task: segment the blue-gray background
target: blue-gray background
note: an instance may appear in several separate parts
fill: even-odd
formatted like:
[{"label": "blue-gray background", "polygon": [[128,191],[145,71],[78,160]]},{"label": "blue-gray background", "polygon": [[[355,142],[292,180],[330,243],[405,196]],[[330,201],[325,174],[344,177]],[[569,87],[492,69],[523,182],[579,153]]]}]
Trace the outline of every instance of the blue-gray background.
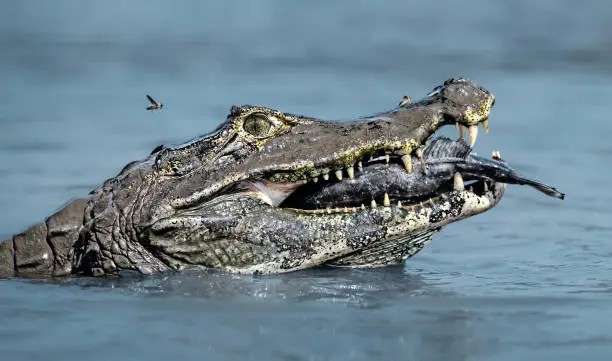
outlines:
[{"label": "blue-gray background", "polygon": [[[82,196],[132,160],[144,157],[159,143],[177,143],[215,128],[233,104],[258,104],[329,119],[345,119],[392,108],[405,93],[418,99],[447,77],[466,76],[490,89],[497,97],[488,134],[481,133],[475,148],[482,155],[497,150],[524,174],[551,183],[567,193],[565,202],[550,198],[527,187],[510,186],[501,204],[487,213],[447,227],[428,247],[404,266],[370,271],[312,271],[262,278],[193,274],[112,281],[81,281],[62,284],[15,281],[0,282],[0,359],[5,360],[462,360],[603,360],[612,350],[611,192],[612,120],[609,113],[612,85],[612,10],[604,1],[349,1],[81,1],[4,1],[0,16],[0,240],[42,219],[71,198]],[[167,105],[162,112],[146,112],[144,94],[149,92]]]}]

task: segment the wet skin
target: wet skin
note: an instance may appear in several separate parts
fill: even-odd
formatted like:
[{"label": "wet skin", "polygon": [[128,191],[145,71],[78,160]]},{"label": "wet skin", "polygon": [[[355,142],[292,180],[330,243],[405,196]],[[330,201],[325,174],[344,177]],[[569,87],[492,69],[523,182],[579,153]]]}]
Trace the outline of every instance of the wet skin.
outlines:
[{"label": "wet skin", "polygon": [[[145,274],[190,268],[215,268],[238,273],[273,273],[288,272],[323,265],[354,267],[378,267],[402,262],[420,251],[436,232],[446,225],[485,212],[499,203],[508,183],[527,182],[509,171],[502,162],[488,164],[480,158],[456,156],[454,162],[443,154],[421,154],[420,147],[443,125],[456,124],[471,145],[476,141],[479,124],[488,130],[488,120],[495,98],[488,90],[466,79],[449,79],[421,99],[388,111],[346,122],[325,121],[257,106],[233,106],[227,118],[214,132],[179,146],[158,146],[146,159],[129,163],[117,176],[110,178],[84,198],[74,200],[42,222],[0,244],[0,277],[47,277],[120,275],[122,270],[134,270]],[[462,189],[461,171],[480,181]]]}]

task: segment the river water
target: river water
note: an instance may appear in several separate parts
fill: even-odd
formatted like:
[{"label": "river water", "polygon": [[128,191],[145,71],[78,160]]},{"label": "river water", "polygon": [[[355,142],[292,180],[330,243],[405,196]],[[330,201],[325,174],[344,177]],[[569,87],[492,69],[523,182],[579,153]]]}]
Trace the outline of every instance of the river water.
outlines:
[{"label": "river water", "polygon": [[[393,108],[405,93],[419,99],[447,77],[465,76],[493,91],[497,100],[490,121],[490,134],[481,134],[474,149],[483,155],[497,149],[520,172],[553,185],[568,194],[565,201],[550,198],[530,188],[510,185],[500,205],[485,214],[446,227],[426,249],[402,266],[371,270],[314,270],[270,277],[253,277],[202,273],[63,282],[0,281],[0,353],[2,360],[455,360],[605,360],[612,351],[612,214],[610,186],[612,147],[612,123],[609,112],[612,89],[612,10],[606,2],[540,1],[491,2],[321,1],[189,1],[156,3],[144,0],[91,2],[41,1],[3,2],[0,27],[0,240],[51,214],[69,199],[83,196],[130,161],[145,157],[157,144],[178,143],[213,129],[227,114],[232,104],[261,104],[290,112],[330,119],[346,119]],[[162,112],[145,112],[147,92],[166,104]],[[454,127],[441,133],[455,136]]]}]

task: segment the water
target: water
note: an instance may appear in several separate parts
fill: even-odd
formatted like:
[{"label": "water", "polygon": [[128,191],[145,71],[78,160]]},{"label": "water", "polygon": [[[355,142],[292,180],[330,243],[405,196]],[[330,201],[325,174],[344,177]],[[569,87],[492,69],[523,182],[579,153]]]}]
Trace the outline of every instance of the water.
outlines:
[{"label": "water", "polygon": [[[555,186],[568,194],[565,202],[549,198],[527,187],[510,186],[501,204],[489,212],[445,228],[427,248],[403,266],[374,270],[314,270],[273,277],[257,277],[188,273],[175,276],[129,277],[119,280],[84,280],[61,282],[0,281],[0,352],[3,360],[75,359],[212,360],[515,360],[520,359],[601,360],[612,351],[611,283],[611,194],[609,190],[612,124],[609,119],[609,96],[612,92],[611,7],[603,2],[546,1],[409,3],[402,1],[371,2],[195,1],[153,4],[149,1],[72,2],[6,2],[0,17],[0,239],[43,219],[70,199],[84,195],[130,161],[144,157],[158,144],[178,143],[213,129],[234,104],[259,104],[327,119],[345,119],[392,108],[405,93],[418,99],[447,77],[464,75],[490,89],[497,97],[488,134],[481,134],[475,148],[482,155],[498,149],[519,171]],[[163,112],[144,112],[147,92],[166,104]],[[456,129],[442,131],[454,136]]]}]

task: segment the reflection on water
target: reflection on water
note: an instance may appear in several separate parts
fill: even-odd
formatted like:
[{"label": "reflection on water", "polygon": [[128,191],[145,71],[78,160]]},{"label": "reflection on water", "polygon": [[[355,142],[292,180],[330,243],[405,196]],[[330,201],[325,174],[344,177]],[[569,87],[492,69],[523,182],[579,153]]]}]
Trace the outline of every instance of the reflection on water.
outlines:
[{"label": "reflection on water", "polygon": [[[44,218],[70,199],[84,195],[133,160],[143,158],[158,144],[177,144],[214,129],[234,104],[263,104],[289,112],[331,119],[344,119],[390,109],[406,94],[418,99],[447,77],[466,76],[490,89],[497,96],[488,134],[480,135],[474,150],[484,155],[498,149],[519,172],[551,184],[568,194],[564,202],[548,198],[526,187],[510,186],[501,205],[486,213],[448,227],[422,252],[404,266],[373,270],[320,269],[269,277],[234,276],[215,272],[196,272],[116,279],[79,279],[66,282],[0,281],[0,351],[6,360],[29,360],[53,357],[62,360],[115,358],[245,360],[509,360],[524,359],[600,360],[610,352],[610,235],[609,155],[612,124],[607,120],[611,88],[610,5],[604,2],[539,1],[487,2],[376,2],[190,1],[154,5],[143,0],[96,3],[67,0],[57,3],[6,2],[0,15],[0,190],[0,238],[7,237]],[[163,112],[145,112],[147,92],[164,102]],[[451,126],[441,132],[454,137],[457,131]]]}]

